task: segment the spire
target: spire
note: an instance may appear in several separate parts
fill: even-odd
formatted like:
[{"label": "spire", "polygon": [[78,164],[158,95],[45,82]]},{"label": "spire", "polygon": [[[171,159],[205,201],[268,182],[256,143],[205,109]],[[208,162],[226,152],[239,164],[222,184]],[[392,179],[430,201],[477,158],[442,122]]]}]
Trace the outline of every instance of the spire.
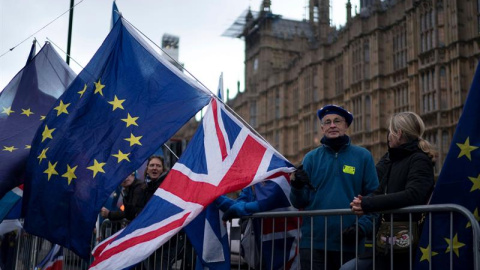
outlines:
[{"label": "spire", "polygon": [[325,40],[327,36],[327,32],[329,31],[330,23],[329,9],[330,5],[329,0],[310,0],[310,4],[309,9],[310,16],[309,20],[315,32],[315,35],[321,40]]},{"label": "spire", "polygon": [[269,0],[263,0],[261,6],[261,13],[271,13],[271,1]]},{"label": "spire", "polygon": [[350,0],[348,0],[346,6],[346,12],[347,24],[351,19],[351,12],[352,6]]},{"label": "spire", "polygon": [[249,23],[253,21],[253,16],[251,10],[251,9],[249,6],[248,12],[246,16],[246,25],[247,25],[251,24]]}]

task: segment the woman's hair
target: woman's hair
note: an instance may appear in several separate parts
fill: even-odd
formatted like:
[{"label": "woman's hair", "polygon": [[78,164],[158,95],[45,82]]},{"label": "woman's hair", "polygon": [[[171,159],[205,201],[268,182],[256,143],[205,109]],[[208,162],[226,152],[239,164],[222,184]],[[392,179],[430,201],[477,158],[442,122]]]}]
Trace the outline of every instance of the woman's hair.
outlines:
[{"label": "woman's hair", "polygon": [[151,162],[152,159],[156,159],[155,158],[160,160],[162,164],[163,168],[163,169],[162,173],[168,170],[167,169],[165,166],[164,160],[163,157],[157,155],[153,155],[149,157],[147,161],[146,167],[144,173],[144,179],[146,179],[148,167],[150,162]]},{"label": "woman's hair", "polygon": [[426,140],[422,138],[425,130],[425,126],[423,121],[420,116],[413,112],[407,111],[409,112],[402,112],[394,114],[390,119],[389,124],[389,132],[397,134],[400,129],[402,132],[402,136],[408,141],[419,140],[418,145],[420,149],[425,152],[434,162],[438,154],[432,145]]}]

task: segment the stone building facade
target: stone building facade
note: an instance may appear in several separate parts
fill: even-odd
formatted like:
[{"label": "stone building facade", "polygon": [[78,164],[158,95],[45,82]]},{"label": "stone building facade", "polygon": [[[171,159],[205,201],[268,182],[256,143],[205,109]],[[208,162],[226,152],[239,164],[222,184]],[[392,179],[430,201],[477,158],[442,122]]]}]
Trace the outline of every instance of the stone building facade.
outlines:
[{"label": "stone building facade", "polygon": [[332,103],[341,105],[353,113],[354,119],[348,133],[353,142],[370,150],[377,162],[386,151],[387,120],[393,113],[407,110],[416,112],[424,119],[426,126],[425,138],[437,146],[440,156],[437,166],[437,174],[445,158],[471,83],[480,54],[480,0],[379,0],[361,1],[360,13],[352,17],[350,1],[346,4],[347,23],[341,29],[330,26],[329,0],[309,0],[309,20],[297,21],[284,19],[270,10],[270,0],[262,2],[261,11],[255,16],[250,12],[246,15],[244,28],[240,35],[245,39],[245,89],[227,104],[287,158],[298,165],[306,153],[319,145],[322,136],[316,111],[324,105]]}]

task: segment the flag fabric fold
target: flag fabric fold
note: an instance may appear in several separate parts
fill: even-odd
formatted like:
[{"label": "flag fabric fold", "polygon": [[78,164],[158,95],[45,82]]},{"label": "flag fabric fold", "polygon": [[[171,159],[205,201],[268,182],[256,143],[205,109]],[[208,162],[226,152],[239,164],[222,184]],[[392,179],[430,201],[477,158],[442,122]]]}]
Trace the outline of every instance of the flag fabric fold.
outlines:
[{"label": "flag fabric fold", "polygon": [[[292,218],[265,218],[261,224],[258,219],[254,223],[257,233],[261,233],[261,237],[263,261],[267,269],[300,269],[300,263],[298,254],[299,250],[300,228],[300,218],[290,217]],[[279,175],[269,181],[255,185],[254,193],[257,200],[262,204],[264,209],[270,209],[270,211],[294,211],[298,210],[292,206],[289,198],[290,190],[289,178],[288,175]]]},{"label": "flag fabric fold", "polygon": [[23,183],[26,161],[30,151],[31,143],[37,129],[42,122],[43,117],[47,114],[56,100],[64,91],[76,75],[61,58],[47,41],[35,57],[31,57],[35,50],[35,42],[32,46],[26,66],[20,71],[15,76],[3,90],[0,95],[0,199],[8,192]]},{"label": "flag fabric fold", "polygon": [[93,252],[95,259],[90,269],[120,269],[134,264],[146,258],[182,228],[190,223],[202,210],[219,196],[268,179],[277,174],[292,172],[295,168],[267,143],[256,136],[228,111],[217,100],[213,99],[201,124],[185,151],[142,212],[123,230],[98,245]]},{"label": "flag fabric fold", "polygon": [[210,101],[210,93],[198,83],[188,77],[153,50],[124,19],[120,18],[92,59],[58,100],[36,133],[28,161],[27,178],[25,182],[24,207],[26,211],[25,228],[29,233],[42,237],[68,248],[87,260],[91,250],[90,243],[97,216],[102,206],[110,195],[126,176],[136,169],[198,111]]},{"label": "flag fabric fold", "polygon": [[63,259],[64,261],[63,252],[63,248],[57,244],[54,244],[43,260],[37,265],[36,265],[34,269],[37,270],[62,270],[63,268]]},{"label": "flag fabric fold", "polygon": [[112,4],[112,10],[111,23],[111,27],[109,28],[112,28],[119,19],[121,15],[121,14],[116,4],[115,0],[114,0]]},{"label": "flag fabric fold", "polygon": [[[480,111],[480,69],[478,65],[460,118],[457,126],[445,161],[433,193],[430,204],[438,204],[451,203],[463,206],[472,212],[478,222],[480,218],[479,214],[480,202],[480,123],[479,119]],[[441,269],[446,265],[450,265],[450,256],[452,251],[453,269],[474,269],[473,248],[472,241],[473,241],[471,225],[466,218],[458,214],[453,214],[453,228],[450,227],[449,214],[432,213],[432,232],[429,231],[429,219],[425,220],[417,253],[417,269]],[[432,236],[432,242],[429,246],[429,232]]]},{"label": "flag fabric fold", "polygon": [[[21,217],[20,208],[21,202],[23,195],[23,184],[13,189],[0,199],[0,222],[2,222],[5,218],[12,219],[17,219]],[[11,212],[16,212],[14,213]]]},{"label": "flag fabric fold", "polygon": [[189,224],[185,227],[185,231],[197,254],[196,269],[223,270],[230,270],[230,255],[229,242],[226,225],[221,218],[223,214],[218,208],[215,203],[211,203]]}]

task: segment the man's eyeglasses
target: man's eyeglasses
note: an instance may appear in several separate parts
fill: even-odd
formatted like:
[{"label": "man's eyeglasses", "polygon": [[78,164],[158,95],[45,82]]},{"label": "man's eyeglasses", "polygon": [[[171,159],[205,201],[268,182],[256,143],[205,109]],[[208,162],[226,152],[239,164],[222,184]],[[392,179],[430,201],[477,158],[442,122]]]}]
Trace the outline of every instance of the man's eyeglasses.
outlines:
[{"label": "man's eyeglasses", "polygon": [[336,127],[337,126],[341,123],[345,121],[344,119],[334,119],[333,121],[331,120],[322,121],[321,124],[323,126],[329,126],[333,123]]}]

